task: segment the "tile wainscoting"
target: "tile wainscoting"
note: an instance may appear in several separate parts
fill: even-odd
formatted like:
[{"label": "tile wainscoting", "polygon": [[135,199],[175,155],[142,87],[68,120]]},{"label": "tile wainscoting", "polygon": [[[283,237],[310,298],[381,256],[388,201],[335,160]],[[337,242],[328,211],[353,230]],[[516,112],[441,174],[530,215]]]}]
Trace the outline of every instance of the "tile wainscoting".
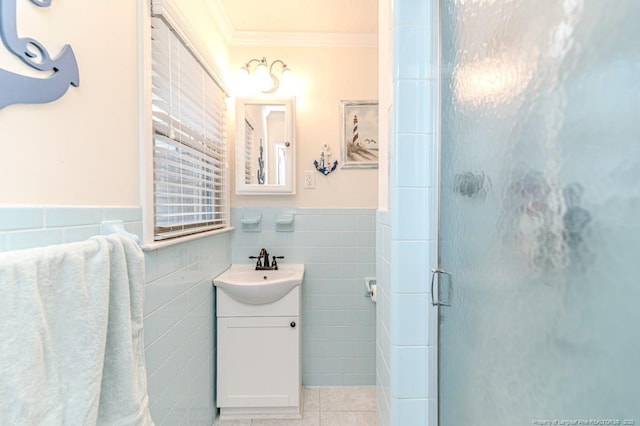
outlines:
[{"label": "tile wainscoting", "polygon": [[[215,340],[214,314],[215,296],[211,283],[212,278],[228,267],[231,261],[229,232],[150,251],[145,253],[146,274],[145,279],[145,354],[148,378],[148,388],[152,417],[157,425],[194,424],[212,425],[216,415],[214,378]],[[142,212],[140,207],[60,207],[36,206],[22,207],[2,206],[0,210],[0,251],[24,249],[80,241],[101,234],[101,221],[123,220],[127,231],[142,235]]]},{"label": "tile wainscoting", "polygon": [[[365,296],[364,278],[375,276],[375,209],[247,208],[232,209],[232,224],[235,228],[232,240],[233,263],[250,263],[248,256],[257,255],[262,246],[272,255],[282,255],[286,257],[280,262],[305,264],[305,275],[302,287],[302,356],[303,384],[307,386],[375,385],[375,304]],[[276,219],[291,211],[295,211],[293,227],[290,231],[281,232],[276,229]],[[254,218],[261,214],[260,232],[247,232],[242,230],[241,218]]]},{"label": "tile wainscoting", "polygon": [[[276,232],[275,219],[287,209],[275,208],[232,209],[232,221],[235,231],[146,252],[145,317],[145,352],[148,376],[148,388],[153,418],[157,424],[211,424],[215,416],[215,295],[210,280],[233,262],[244,263],[263,246],[272,254],[285,256],[284,262],[306,264],[303,288],[302,324],[303,328],[303,383],[308,386],[365,386],[375,384],[375,305],[365,296],[364,277],[375,276],[375,209],[296,209],[292,232]],[[142,215],[140,207],[45,207],[0,207],[0,251],[20,249],[84,240],[100,233],[100,223],[105,220],[124,220],[127,231],[141,235]],[[261,232],[243,232],[239,220],[256,212],[262,213]]]}]

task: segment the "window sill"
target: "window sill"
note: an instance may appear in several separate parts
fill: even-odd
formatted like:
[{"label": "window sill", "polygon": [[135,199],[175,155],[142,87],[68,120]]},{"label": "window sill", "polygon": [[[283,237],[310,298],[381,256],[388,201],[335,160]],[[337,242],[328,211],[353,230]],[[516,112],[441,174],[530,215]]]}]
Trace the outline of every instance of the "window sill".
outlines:
[{"label": "window sill", "polygon": [[198,239],[205,238],[214,235],[226,233],[234,230],[234,227],[226,227],[226,228],[193,234],[162,241],[156,241],[148,243],[142,244],[141,247],[144,252],[147,252],[159,249],[168,247],[174,245],[184,243]]}]

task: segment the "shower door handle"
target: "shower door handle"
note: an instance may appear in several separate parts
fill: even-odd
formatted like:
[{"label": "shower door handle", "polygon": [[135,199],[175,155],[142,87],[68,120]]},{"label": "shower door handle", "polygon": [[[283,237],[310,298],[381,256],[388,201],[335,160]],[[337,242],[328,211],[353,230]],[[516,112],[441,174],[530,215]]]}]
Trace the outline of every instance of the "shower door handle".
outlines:
[{"label": "shower door handle", "polygon": [[450,303],[446,303],[440,300],[439,301],[440,280],[438,280],[438,298],[436,299],[434,292],[434,284],[436,275],[444,274],[450,276],[450,273],[440,268],[432,268],[431,273],[432,271],[431,282],[431,300],[433,306],[450,306]]}]

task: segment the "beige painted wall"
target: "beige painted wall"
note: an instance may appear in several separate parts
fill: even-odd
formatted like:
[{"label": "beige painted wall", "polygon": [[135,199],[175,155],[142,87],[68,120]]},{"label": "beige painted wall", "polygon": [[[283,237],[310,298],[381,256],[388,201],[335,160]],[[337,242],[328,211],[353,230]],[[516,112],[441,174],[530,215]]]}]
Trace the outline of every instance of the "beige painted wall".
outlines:
[{"label": "beige painted wall", "polygon": [[213,14],[215,13],[210,0],[170,0],[174,5],[182,14],[190,26],[187,30],[187,36],[209,67],[211,67],[217,76],[226,81],[229,81],[229,50],[228,45],[218,26]]},{"label": "beige painted wall", "polygon": [[[149,24],[147,1],[116,0],[108,2],[91,2],[81,5],[68,0],[57,0],[44,9],[25,1],[17,2],[19,36],[36,38],[54,57],[66,43],[72,46],[79,65],[80,87],[70,89],[63,97],[52,103],[32,105],[12,105],[0,110],[0,147],[0,205],[39,205],[128,206],[140,204],[140,136],[151,124],[139,116],[140,82],[138,72],[143,56],[139,52],[139,36],[144,26]],[[228,68],[228,48],[221,35],[216,31],[212,12],[206,0],[175,1],[175,4],[191,27],[188,34],[204,59],[224,78]],[[18,73],[41,77],[6,50],[0,42],[0,68]]]},{"label": "beige painted wall", "polygon": [[[80,77],[80,88],[71,88],[63,97],[53,103],[34,105],[11,105],[0,110],[0,145],[2,149],[0,157],[0,204],[49,205],[138,205],[138,151],[136,2],[128,0],[80,3],[67,0],[53,2],[49,8],[40,8],[27,1],[17,2],[19,35],[36,39],[43,44],[51,56],[56,56],[65,44],[71,44],[78,62]],[[17,73],[34,75],[30,68],[9,53],[0,42],[0,67]]]},{"label": "beige painted wall", "polygon": [[[18,2],[18,27],[20,35],[32,37],[41,42],[53,56],[67,43],[72,46],[78,60],[80,75],[80,88],[72,88],[61,98],[53,103],[36,105],[12,105],[0,110],[0,147],[0,205],[140,205],[140,135],[148,134],[148,122],[139,118],[140,82],[138,78],[139,9],[142,3],[120,0],[109,2],[92,2],[81,7],[67,0],[59,0],[47,8],[34,7],[30,2]],[[193,0],[189,2],[174,2],[193,27],[190,34],[200,34],[194,44],[201,54],[223,77],[250,58],[266,56],[269,60],[283,59],[294,69],[301,83],[297,99],[297,194],[293,196],[236,196],[233,176],[233,148],[230,159],[232,206],[355,207],[374,208],[378,206],[378,169],[340,169],[326,177],[316,173],[316,190],[303,189],[304,170],[314,170],[313,161],[319,158],[323,143],[329,145],[336,159],[340,158],[340,100],[378,99],[378,67],[377,48],[227,47],[218,32],[206,0]],[[0,67],[15,72],[34,75],[27,67],[0,46]],[[232,122],[229,128],[230,141],[235,140]]]},{"label": "beige painted wall", "polygon": [[[239,67],[250,59],[265,57],[270,61],[281,58],[295,72],[300,84],[299,91],[296,95],[296,143],[297,169],[296,194],[288,196],[235,195],[235,179],[231,184],[232,195],[230,204],[234,207],[277,206],[298,207],[346,208],[376,208],[378,204],[378,169],[338,169],[326,177],[316,172],[316,189],[303,189],[304,171],[315,170],[313,160],[319,160],[323,144],[328,144],[335,159],[340,160],[340,100],[376,100],[378,96],[378,61],[376,48],[255,47],[232,46],[230,50],[230,63],[232,67]],[[234,124],[229,127],[229,135],[234,139]],[[229,164],[233,170],[234,161],[233,154]]]}]

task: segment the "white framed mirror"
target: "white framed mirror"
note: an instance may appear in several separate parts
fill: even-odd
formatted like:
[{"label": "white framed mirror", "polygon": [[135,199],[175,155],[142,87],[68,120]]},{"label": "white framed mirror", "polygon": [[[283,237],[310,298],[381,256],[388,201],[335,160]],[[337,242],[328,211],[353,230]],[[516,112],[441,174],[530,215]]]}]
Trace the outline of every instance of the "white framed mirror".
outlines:
[{"label": "white framed mirror", "polygon": [[236,166],[235,170],[236,178],[236,194],[295,194],[295,98],[291,97],[281,98],[268,98],[240,98],[236,100]]}]

